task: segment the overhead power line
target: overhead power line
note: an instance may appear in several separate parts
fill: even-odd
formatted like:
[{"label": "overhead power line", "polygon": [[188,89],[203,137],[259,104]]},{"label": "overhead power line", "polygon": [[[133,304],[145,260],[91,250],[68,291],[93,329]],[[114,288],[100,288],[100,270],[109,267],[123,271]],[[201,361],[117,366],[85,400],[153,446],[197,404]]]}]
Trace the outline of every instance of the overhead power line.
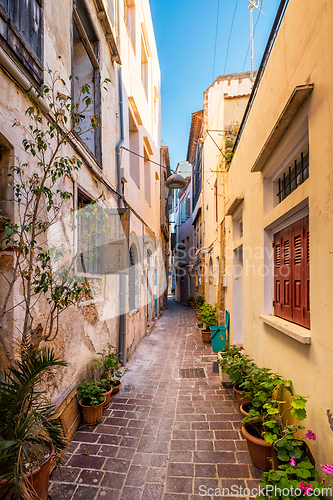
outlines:
[{"label": "overhead power line", "polygon": [[225,62],[223,74],[225,74],[226,70],[228,55],[230,43],[231,37],[232,32],[234,23],[235,16],[238,4],[238,0],[236,0],[235,8],[234,11],[231,25],[229,35],[227,46],[227,49]]},{"label": "overhead power line", "polygon": [[215,62],[216,58],[217,40],[218,31],[219,15],[219,8],[220,0],[217,0],[217,8],[216,25],[215,42],[214,53],[213,64],[213,68],[212,81],[214,81],[215,71]]}]

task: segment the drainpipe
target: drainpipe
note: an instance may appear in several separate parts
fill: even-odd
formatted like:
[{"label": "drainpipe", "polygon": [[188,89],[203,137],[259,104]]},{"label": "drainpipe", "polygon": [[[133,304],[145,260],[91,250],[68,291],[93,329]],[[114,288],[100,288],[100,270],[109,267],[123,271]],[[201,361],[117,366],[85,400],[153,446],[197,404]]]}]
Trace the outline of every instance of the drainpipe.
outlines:
[{"label": "drainpipe", "polygon": [[[123,366],[126,362],[126,301],[127,297],[126,290],[126,274],[119,274],[119,321],[118,344],[118,354]],[[118,181],[117,185],[118,193],[121,193],[122,186],[121,185],[121,147],[124,141],[123,105],[122,76],[122,69],[120,65],[118,67],[118,80],[119,102],[120,137],[116,147],[117,177]],[[123,202],[121,197],[118,197],[118,207],[123,209]],[[118,24],[118,30],[119,28],[119,22]]]}]

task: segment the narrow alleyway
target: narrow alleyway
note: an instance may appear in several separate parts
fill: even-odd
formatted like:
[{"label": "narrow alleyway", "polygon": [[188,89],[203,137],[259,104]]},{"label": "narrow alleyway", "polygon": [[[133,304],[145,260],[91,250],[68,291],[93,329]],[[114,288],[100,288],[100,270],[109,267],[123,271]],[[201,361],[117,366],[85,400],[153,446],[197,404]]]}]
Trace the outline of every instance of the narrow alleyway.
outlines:
[{"label": "narrow alleyway", "polygon": [[[203,345],[200,332],[196,326],[195,312],[169,299],[169,308],[158,322],[152,334],[144,339],[128,366],[128,370],[122,380],[123,385],[119,394],[113,397],[109,409],[105,410],[103,420],[98,426],[84,429],[77,432],[63,459],[64,465],[53,473],[50,485],[50,497],[54,500],[98,500],[194,500],[211,497],[198,495],[209,488],[229,488],[233,485],[251,488],[258,486],[259,473],[252,465],[240,429],[241,416],[228,389],[219,388],[219,374],[212,374],[212,362],[217,357],[211,353],[211,345]],[[204,368],[205,378],[181,378],[179,369]]]}]

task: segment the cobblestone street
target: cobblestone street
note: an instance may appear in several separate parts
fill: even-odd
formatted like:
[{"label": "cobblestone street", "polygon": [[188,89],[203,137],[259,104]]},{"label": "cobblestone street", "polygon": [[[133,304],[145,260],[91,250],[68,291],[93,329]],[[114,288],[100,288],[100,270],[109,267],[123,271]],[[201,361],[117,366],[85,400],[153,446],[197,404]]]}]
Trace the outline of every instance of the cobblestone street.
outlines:
[{"label": "cobblestone street", "polygon": [[[112,398],[110,408],[104,411],[102,422],[97,427],[84,428],[77,432],[63,459],[63,467],[54,471],[50,485],[50,497],[54,500],[80,499],[131,500],[193,500],[211,497],[198,495],[209,488],[229,488],[233,485],[251,489],[258,486],[260,474],[251,463],[240,429],[241,416],[230,390],[220,387],[219,375],[212,372],[212,361],[217,359],[211,350],[211,345],[202,343],[200,330],[196,327],[195,312],[169,299],[169,308],[157,322],[152,334],[144,339],[127,367],[120,392]],[[180,368],[204,368],[205,378],[186,379],[180,377]]]}]

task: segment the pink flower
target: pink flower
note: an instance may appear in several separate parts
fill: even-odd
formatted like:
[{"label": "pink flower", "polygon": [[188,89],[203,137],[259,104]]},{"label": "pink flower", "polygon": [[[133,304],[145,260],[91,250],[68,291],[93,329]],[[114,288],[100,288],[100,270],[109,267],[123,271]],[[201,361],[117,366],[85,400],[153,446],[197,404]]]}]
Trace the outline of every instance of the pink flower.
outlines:
[{"label": "pink flower", "polygon": [[315,433],[314,433],[310,430],[309,429],[305,436],[306,438],[311,439],[315,441],[316,440],[316,436]]},{"label": "pink flower", "polygon": [[325,465],[321,465],[321,468],[322,466],[324,472],[328,474],[333,476],[333,463],[332,465],[326,464]]},{"label": "pink flower", "polygon": [[311,495],[312,493],[312,487],[310,483],[303,483],[303,481],[300,481],[300,488],[304,491],[304,495],[308,495],[307,494]]},{"label": "pink flower", "polygon": [[290,460],[290,463],[293,467],[296,466],[296,463],[293,455]]}]

